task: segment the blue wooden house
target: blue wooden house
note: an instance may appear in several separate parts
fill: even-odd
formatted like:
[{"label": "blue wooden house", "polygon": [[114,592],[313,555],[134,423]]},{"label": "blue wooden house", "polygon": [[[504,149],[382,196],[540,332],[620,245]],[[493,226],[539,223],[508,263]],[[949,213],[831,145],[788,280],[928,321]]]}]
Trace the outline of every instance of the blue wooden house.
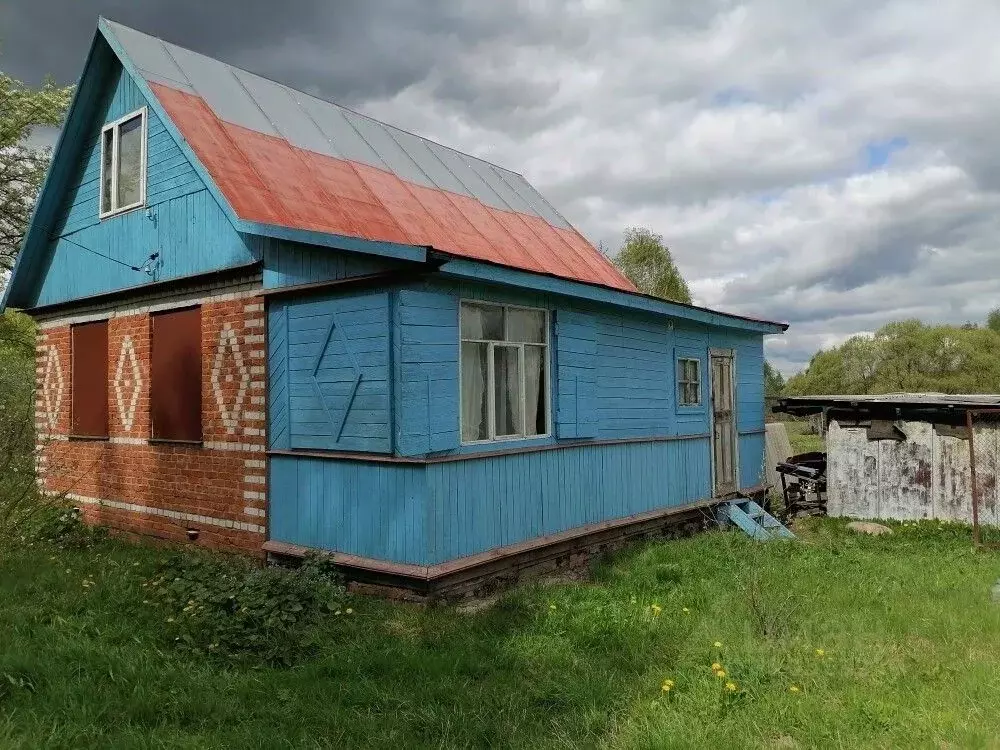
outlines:
[{"label": "blue wooden house", "polygon": [[735,493],[761,490],[764,456],[763,337],[787,326],[642,296],[523,176],[280,84],[102,19],[3,305],[25,308],[39,321],[39,427],[42,482],[60,492],[62,479],[44,474],[55,458],[98,462],[73,480],[71,495],[102,522],[160,535],[279,555],[329,549],[354,573],[428,587],[458,573],[548,558],[658,527]]}]

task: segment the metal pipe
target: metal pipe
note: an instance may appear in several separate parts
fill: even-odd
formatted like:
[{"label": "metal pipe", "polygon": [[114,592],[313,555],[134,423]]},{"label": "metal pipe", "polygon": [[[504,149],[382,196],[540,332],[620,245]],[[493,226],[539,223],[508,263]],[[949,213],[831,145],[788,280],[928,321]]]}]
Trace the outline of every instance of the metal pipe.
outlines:
[{"label": "metal pipe", "polygon": [[968,436],[970,461],[970,472],[973,530],[973,542],[976,547],[981,546],[978,510],[979,498],[979,490],[976,475],[976,462],[974,442],[973,415],[973,410],[966,410],[966,424]]}]

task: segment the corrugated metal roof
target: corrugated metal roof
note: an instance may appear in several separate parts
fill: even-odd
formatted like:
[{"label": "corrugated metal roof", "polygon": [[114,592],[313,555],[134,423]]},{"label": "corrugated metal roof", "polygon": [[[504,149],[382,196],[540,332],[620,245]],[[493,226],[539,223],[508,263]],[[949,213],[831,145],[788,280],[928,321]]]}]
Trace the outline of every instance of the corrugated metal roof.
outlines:
[{"label": "corrugated metal roof", "polygon": [[429,245],[446,253],[635,292],[635,288],[600,252],[577,232],[521,175],[232,66],[108,21],[109,28],[241,219],[295,228],[414,245]]},{"label": "corrugated metal roof", "polygon": [[956,406],[972,408],[977,407],[986,408],[1000,405],[1000,395],[988,394],[946,394],[933,392],[915,393],[898,392],[886,394],[840,395],[824,395],[789,397],[780,398],[780,402],[791,405],[800,404],[870,404]]}]

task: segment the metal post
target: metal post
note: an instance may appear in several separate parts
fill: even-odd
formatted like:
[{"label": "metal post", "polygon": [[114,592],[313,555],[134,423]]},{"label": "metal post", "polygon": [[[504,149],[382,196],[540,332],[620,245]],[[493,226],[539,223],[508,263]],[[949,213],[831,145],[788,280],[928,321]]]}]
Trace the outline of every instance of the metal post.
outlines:
[{"label": "metal post", "polygon": [[981,543],[980,539],[979,518],[978,514],[979,492],[976,475],[976,462],[974,442],[973,415],[973,410],[967,410],[966,415],[966,424],[969,444],[970,464],[971,497],[972,505],[973,533],[973,542],[976,547],[979,547]]}]

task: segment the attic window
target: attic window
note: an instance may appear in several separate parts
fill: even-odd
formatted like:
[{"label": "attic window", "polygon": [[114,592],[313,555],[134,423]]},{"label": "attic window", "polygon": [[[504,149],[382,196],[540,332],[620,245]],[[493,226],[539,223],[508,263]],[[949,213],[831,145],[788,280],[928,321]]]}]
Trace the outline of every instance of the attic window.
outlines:
[{"label": "attic window", "polygon": [[101,134],[101,161],[100,178],[101,182],[100,219],[111,215],[144,205],[146,189],[146,109],[142,108],[104,127]]}]

